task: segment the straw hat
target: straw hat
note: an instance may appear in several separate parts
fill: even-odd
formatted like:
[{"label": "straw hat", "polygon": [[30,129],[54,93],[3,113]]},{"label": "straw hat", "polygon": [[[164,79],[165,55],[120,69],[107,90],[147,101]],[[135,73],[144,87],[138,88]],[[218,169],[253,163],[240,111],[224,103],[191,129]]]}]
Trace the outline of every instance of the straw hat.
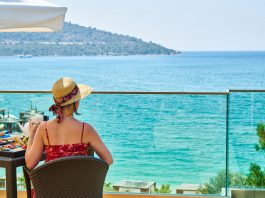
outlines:
[{"label": "straw hat", "polygon": [[73,103],[82,99],[89,95],[92,91],[92,88],[86,85],[81,84],[77,84],[74,80],[68,77],[63,77],[55,82],[52,88],[52,93],[55,100],[58,100],[62,98],[71,92],[75,87],[77,85],[79,89],[77,94],[70,99],[59,105],[61,106],[65,106],[69,104]]}]

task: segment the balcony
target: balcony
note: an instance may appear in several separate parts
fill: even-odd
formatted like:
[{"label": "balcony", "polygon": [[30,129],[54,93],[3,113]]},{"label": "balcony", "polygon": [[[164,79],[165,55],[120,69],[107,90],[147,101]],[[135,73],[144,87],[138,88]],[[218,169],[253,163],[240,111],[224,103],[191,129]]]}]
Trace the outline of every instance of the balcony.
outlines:
[{"label": "balcony", "polygon": [[[264,189],[263,182],[259,183],[257,175],[250,174],[250,163],[260,166],[262,172],[264,161],[264,153],[256,151],[255,146],[259,140],[256,134],[256,129],[259,123],[265,122],[265,115],[263,111],[265,107],[265,91],[233,90],[227,92],[95,92],[81,103],[78,118],[93,125],[113,154],[114,162],[110,169],[106,181],[104,198],[120,198],[135,197],[139,198],[168,197],[223,197],[229,195],[231,189]],[[11,114],[19,118],[19,113],[33,108],[42,111],[52,119],[52,115],[48,110],[49,106],[53,103],[51,93],[47,91],[1,91],[0,96],[0,109],[6,109]],[[120,182],[125,180],[136,181],[155,181],[155,188],[150,192],[140,193],[134,188],[113,188]],[[5,176],[4,169],[0,169],[0,177]],[[24,192],[20,192],[19,197],[25,196]],[[16,172],[22,173],[19,167]]]}]

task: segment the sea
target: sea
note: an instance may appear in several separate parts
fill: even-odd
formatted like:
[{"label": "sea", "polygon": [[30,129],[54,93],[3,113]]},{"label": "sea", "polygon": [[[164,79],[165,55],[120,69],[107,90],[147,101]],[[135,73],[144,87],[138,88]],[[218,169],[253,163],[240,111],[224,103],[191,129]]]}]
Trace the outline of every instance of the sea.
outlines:
[{"label": "sea", "polygon": [[[258,141],[256,130],[257,124],[265,121],[265,93],[261,91],[243,92],[231,92],[227,95],[228,90],[265,90],[265,51],[247,51],[235,52],[184,52],[180,54],[170,56],[162,55],[138,56],[102,56],[80,57],[34,57],[30,58],[8,57],[0,57],[1,76],[0,81],[0,90],[50,90],[54,82],[61,77],[71,77],[78,83],[90,85],[94,91],[187,92],[180,94],[132,94],[92,94],[81,102],[78,118],[91,124],[97,131],[113,155],[114,163],[110,168],[106,181],[114,183],[124,180],[155,181],[158,185],[165,184],[176,186],[184,183],[193,184],[204,184],[228,166],[229,171],[247,175],[251,161],[257,163],[264,169],[264,153],[255,151],[255,145]],[[49,106],[53,103],[51,94],[39,93],[0,93],[0,109],[4,108],[9,110],[10,114],[19,117],[19,113],[28,110],[31,106],[45,112],[52,120],[53,116],[48,110]],[[4,176],[5,170],[1,168],[0,176]],[[207,94],[189,93],[191,92],[207,92]],[[21,173],[20,167],[17,173]]]}]

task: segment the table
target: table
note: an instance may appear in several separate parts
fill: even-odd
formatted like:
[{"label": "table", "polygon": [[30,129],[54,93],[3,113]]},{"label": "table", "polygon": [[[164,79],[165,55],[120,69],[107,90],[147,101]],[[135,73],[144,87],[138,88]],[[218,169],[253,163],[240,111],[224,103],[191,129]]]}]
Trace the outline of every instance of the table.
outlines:
[{"label": "table", "polygon": [[[22,153],[18,155],[15,157],[0,157],[0,167],[2,167],[6,169],[6,188],[7,198],[17,198],[17,179],[16,168],[20,166],[24,166],[25,164],[25,156],[24,158],[25,152],[22,152]],[[41,160],[44,160],[45,158],[45,153],[43,153]]]}]

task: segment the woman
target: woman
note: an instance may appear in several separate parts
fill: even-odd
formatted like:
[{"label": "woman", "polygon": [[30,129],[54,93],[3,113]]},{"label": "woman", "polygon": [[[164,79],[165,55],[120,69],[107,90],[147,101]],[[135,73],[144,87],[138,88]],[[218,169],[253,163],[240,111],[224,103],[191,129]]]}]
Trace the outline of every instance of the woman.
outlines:
[{"label": "woman", "polygon": [[98,134],[92,126],[86,123],[80,121],[74,118],[74,113],[77,113],[79,105],[79,101],[89,95],[92,90],[89,86],[77,84],[70,78],[64,77],[55,82],[52,89],[53,96],[55,104],[51,106],[49,110],[54,112],[57,118],[47,122],[35,123],[29,119],[29,128],[30,128],[28,145],[25,156],[26,165],[28,169],[32,169],[37,166],[41,158],[44,147],[46,154],[46,158],[45,162],[66,156],[79,155],[87,155],[88,147],[92,147],[100,158],[105,161],[109,165],[113,163],[112,155],[101,139]]}]

